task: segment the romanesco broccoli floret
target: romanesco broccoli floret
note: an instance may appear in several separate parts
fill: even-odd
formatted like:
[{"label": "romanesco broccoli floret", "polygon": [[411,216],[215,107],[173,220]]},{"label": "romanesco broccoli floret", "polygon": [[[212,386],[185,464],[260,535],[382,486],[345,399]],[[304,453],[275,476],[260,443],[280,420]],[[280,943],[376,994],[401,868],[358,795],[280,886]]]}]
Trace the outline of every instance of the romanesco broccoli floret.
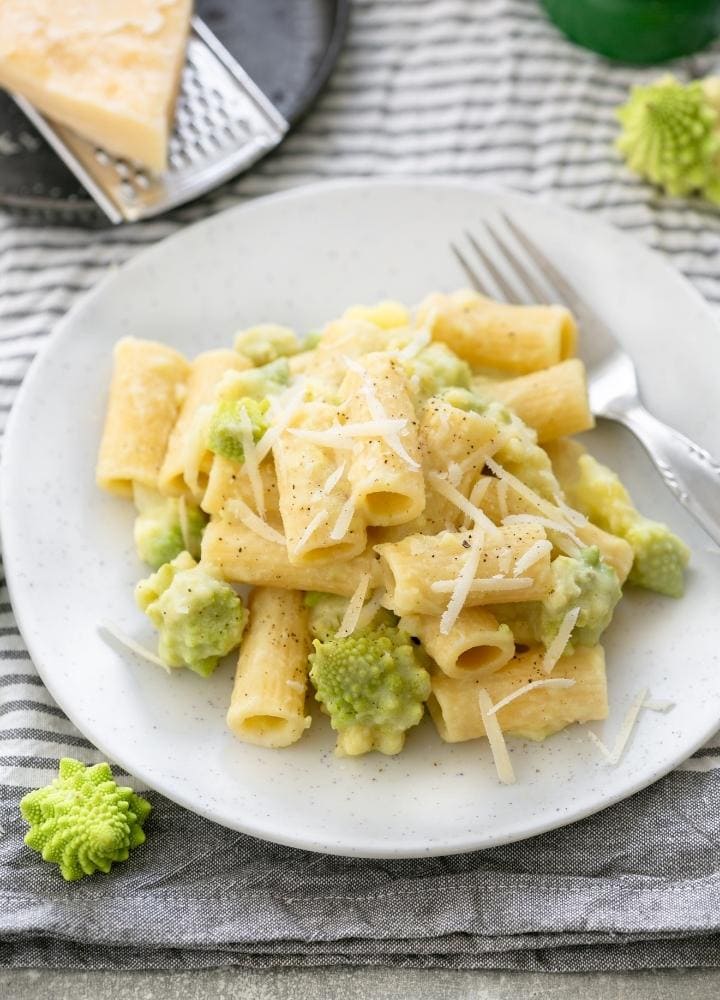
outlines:
[{"label": "romanesco broccoli floret", "polygon": [[136,588],[136,601],[159,632],[158,655],[168,667],[186,667],[203,676],[207,676],[213,672],[219,660],[240,644],[247,620],[248,614],[240,598],[229,584],[211,575],[185,551],[180,556],[163,566],[153,575],[139,583]]},{"label": "romanesco broccoli floret", "polygon": [[404,362],[410,383],[419,398],[424,399],[440,394],[443,390],[453,387],[469,389],[472,375],[469,365],[444,344],[439,342],[433,342],[418,352],[416,356]]},{"label": "romanesco broccoli floret", "polygon": [[207,438],[207,445],[210,451],[232,461],[242,463],[244,459],[243,435],[249,432],[256,443],[268,429],[269,423],[266,415],[270,405],[267,399],[260,402],[248,397],[238,399],[221,400],[216,406],[209,423]]},{"label": "romanesco broccoli floret", "polygon": [[284,326],[272,324],[260,324],[238,332],[235,339],[235,350],[249,358],[256,366],[263,366],[275,361],[279,358],[291,356],[303,349],[301,342],[296,333],[290,328]]},{"label": "romanesco broccoli floret", "polygon": [[493,456],[496,461],[541,496],[551,501],[562,492],[552,468],[552,464],[548,455],[538,444],[536,432],[500,403],[494,402],[487,405],[486,412],[506,434],[502,444]]},{"label": "romanesco broccoli floret", "polygon": [[580,611],[567,648],[571,652],[573,645],[595,646],[611,621],[615,607],[621,596],[621,589],[616,571],[602,559],[598,547],[592,546],[582,550],[578,557],[559,556],[551,563],[552,585],[547,596],[541,601],[502,605],[492,608],[497,617],[511,628],[516,642],[524,644],[542,643],[547,648],[556,636],[567,613],[577,607]]},{"label": "romanesco broccoli floret", "polygon": [[684,572],[689,560],[689,549],[665,524],[648,519],[636,510],[630,496],[617,475],[588,454],[581,456],[578,462],[578,478],[570,487],[569,500],[600,527],[625,539],[633,548],[634,560],[629,577],[630,582],[668,596],[681,597],[684,589]]},{"label": "romanesco broccoli floret", "polygon": [[98,871],[108,873],[114,863],[126,860],[130,851],[144,842],[146,838],[142,828],[151,810],[151,804],[127,787],[117,786],[108,763],[86,766],[77,760],[66,758],[59,762],[59,775],[49,786],[31,791],[22,798],[20,805],[21,814],[30,827],[24,842],[32,849],[40,853],[45,861],[57,863],[64,879],[74,881]]},{"label": "romanesco broccoli floret", "polygon": [[414,645],[407,633],[393,626],[381,625],[375,628],[365,629],[343,638],[332,637],[325,641],[314,639],[314,651],[309,657],[311,666],[310,675],[318,700],[329,715],[332,727],[338,732],[337,752],[346,755],[359,755],[374,749],[386,754],[398,754],[403,747],[406,731],[420,722],[430,690],[430,677],[426,668],[429,660],[419,646]]},{"label": "romanesco broccoli floret", "polygon": [[[310,609],[308,618],[311,635],[323,642],[335,635],[341,623],[348,604],[348,599],[342,596],[317,592],[306,592],[304,600],[305,606]],[[383,608],[377,608],[368,620],[364,609],[361,613],[360,627],[374,627],[381,624],[390,625],[396,625],[398,618],[391,612]]]},{"label": "romanesco broccoli floret", "polygon": [[134,536],[138,557],[152,568],[157,569],[186,550],[195,558],[199,557],[202,534],[207,522],[207,516],[194,502],[185,498],[164,497],[157,493],[136,487],[134,493],[138,513],[134,526]]},{"label": "romanesco broccoli floret", "polygon": [[250,398],[260,402],[283,391],[288,386],[290,379],[290,370],[288,362],[284,356],[274,361],[260,367],[247,369],[238,372],[234,371],[227,373],[221,384],[221,398],[237,400],[244,398]]}]

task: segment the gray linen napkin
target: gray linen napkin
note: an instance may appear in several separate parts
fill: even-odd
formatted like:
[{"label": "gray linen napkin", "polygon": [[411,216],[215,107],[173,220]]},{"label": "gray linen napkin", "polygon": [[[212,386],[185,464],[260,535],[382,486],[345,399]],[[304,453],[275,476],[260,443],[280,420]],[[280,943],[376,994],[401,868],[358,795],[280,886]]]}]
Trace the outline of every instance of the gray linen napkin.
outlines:
[{"label": "gray linen napkin", "polygon": [[[323,857],[267,844],[218,827],[150,793],[154,806],[147,843],[111,873],[68,886],[24,844],[18,802],[25,789],[48,782],[64,754],[93,762],[101,758],[55,706],[29,661],[3,586],[0,605],[0,963],[13,966],[183,969],[227,964],[258,968],[280,965],[387,964],[427,967],[577,970],[720,964],[720,744],[717,740],[655,786],[591,819],[522,843],[463,856],[392,862]],[[392,174],[480,176],[602,214],[668,255],[712,302],[720,302],[719,217],[708,205],[668,200],[628,175],[613,152],[614,109],[632,83],[651,79],[658,71],[616,67],[563,41],[532,0],[356,0],[347,48],[320,105],[278,153],[214,197],[163,220],[107,232],[38,227],[0,214],[0,422],[3,427],[18,384],[57,318],[110,267],[189,221],[244,199],[320,178]],[[719,47],[673,68],[682,77],[711,72],[720,52]]]}]

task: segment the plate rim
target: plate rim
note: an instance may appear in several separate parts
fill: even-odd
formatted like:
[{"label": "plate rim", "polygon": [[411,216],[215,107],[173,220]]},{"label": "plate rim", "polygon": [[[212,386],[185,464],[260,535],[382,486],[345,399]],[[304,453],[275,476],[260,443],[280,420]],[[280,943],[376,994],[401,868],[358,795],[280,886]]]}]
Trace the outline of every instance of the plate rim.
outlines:
[{"label": "plate rim", "polygon": [[[692,297],[705,315],[718,327],[717,318],[702,295],[682,272],[664,259],[660,253],[601,217],[519,191],[494,184],[457,178],[397,177],[326,180],[298,186],[235,205],[185,227],[135,254],[127,261],[104,276],[96,285],[80,296],[64,316],[60,318],[34,358],[16,395],[7,421],[0,463],[0,527],[7,588],[14,615],[34,667],[51,696],[74,726],[84,735],[90,731],[64,706],[62,692],[58,694],[46,675],[43,657],[35,656],[35,636],[25,623],[15,598],[15,566],[20,557],[8,528],[11,517],[7,486],[15,448],[16,426],[20,427],[28,397],[46,356],[72,327],[78,314],[90,306],[125,270],[140,266],[154,255],[162,255],[168,243],[186,239],[189,232],[223,223],[229,216],[262,211],[267,204],[322,196],[327,191],[360,191],[372,188],[450,188],[466,190],[469,196],[486,195],[539,205],[545,213],[562,217],[576,217],[629,239],[649,254],[659,259]],[[537,820],[521,832],[462,836],[447,845],[400,847],[378,845],[372,848],[326,842],[293,833],[287,827],[281,832],[263,828],[261,822],[239,822],[222,819],[211,809],[203,809],[181,793],[160,787],[155,775],[135,766],[128,772],[157,793],[185,808],[218,824],[259,839],[297,849],[345,857],[402,859],[467,853],[517,842],[576,823],[628,798],[669,774],[707,742],[720,727],[720,714],[716,721],[683,745],[683,749],[634,781],[630,781],[595,804],[570,807],[566,813]],[[129,770],[114,753],[106,753],[104,739],[93,734],[86,737],[102,754],[124,769]]]}]

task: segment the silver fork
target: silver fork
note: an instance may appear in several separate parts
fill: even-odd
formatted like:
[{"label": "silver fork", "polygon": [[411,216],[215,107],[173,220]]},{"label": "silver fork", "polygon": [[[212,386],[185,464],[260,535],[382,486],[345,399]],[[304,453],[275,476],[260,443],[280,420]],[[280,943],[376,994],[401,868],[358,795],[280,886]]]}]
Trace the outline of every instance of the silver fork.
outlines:
[{"label": "silver fork", "polygon": [[[720,463],[695,442],[659,420],[646,410],[641,401],[633,361],[623,350],[603,320],[589,307],[576,290],[528,236],[507,215],[500,216],[523,251],[522,255],[512,248],[498,230],[486,221],[484,225],[498,255],[514,279],[512,284],[474,236],[466,232],[467,239],[496,287],[491,290],[456,244],[451,247],[472,285],[483,294],[504,298],[508,302],[542,302],[551,300],[565,305],[573,312],[586,335],[582,343],[588,369],[590,406],[594,415],[619,422],[629,429],[645,448],[667,487],[716,543],[720,547]],[[533,271],[533,264],[544,281],[538,281]]]}]

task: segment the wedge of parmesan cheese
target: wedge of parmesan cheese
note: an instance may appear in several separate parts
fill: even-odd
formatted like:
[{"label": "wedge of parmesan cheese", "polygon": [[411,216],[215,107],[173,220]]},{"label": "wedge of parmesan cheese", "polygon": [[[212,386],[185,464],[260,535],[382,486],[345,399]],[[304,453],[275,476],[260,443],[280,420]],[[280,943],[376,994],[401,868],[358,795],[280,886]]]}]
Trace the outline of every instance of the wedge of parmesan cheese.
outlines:
[{"label": "wedge of parmesan cheese", "polygon": [[27,98],[48,117],[68,127],[109,152],[139,163],[156,174],[166,169],[168,143],[181,71],[184,63],[193,0],[2,0],[0,7],[0,85]]}]

